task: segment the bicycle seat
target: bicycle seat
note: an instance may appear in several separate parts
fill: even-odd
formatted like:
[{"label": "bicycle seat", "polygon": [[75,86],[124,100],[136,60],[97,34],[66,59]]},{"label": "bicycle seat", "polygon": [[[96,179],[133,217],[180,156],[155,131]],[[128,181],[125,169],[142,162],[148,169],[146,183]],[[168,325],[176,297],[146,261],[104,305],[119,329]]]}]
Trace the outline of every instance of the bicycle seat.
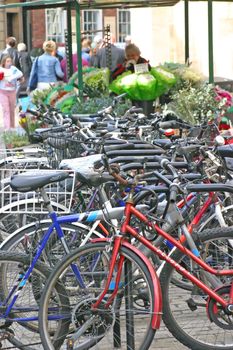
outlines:
[{"label": "bicycle seat", "polygon": [[95,163],[101,160],[102,159],[102,155],[100,154],[95,154],[93,155],[70,159],[64,159],[60,162],[59,167],[61,169],[68,169],[73,170],[76,172],[81,170],[82,171],[87,169],[88,170],[92,169],[93,171]]},{"label": "bicycle seat", "polygon": [[81,182],[86,184],[90,187],[96,187],[100,186],[100,185],[110,181],[114,181],[114,178],[110,175],[106,173],[105,174],[101,174],[96,171],[95,170],[95,164],[101,161],[102,157],[101,153],[88,156],[71,159],[66,159],[62,160],[59,166],[62,169],[70,169],[75,171],[76,179]]},{"label": "bicycle seat", "polygon": [[97,187],[107,182],[112,182],[116,180],[112,177],[112,176],[107,173],[100,174],[96,172],[92,171],[89,172],[76,172],[76,179],[81,182],[86,184],[90,187]]},{"label": "bicycle seat", "polygon": [[225,145],[217,147],[217,150],[219,154],[222,158],[226,157],[233,158],[233,149],[232,145]]},{"label": "bicycle seat", "polygon": [[153,141],[153,145],[162,147],[163,148],[170,148],[173,144],[170,139],[157,139]]},{"label": "bicycle seat", "polygon": [[30,172],[22,173],[24,174],[13,175],[10,182],[10,186],[11,186],[13,190],[20,192],[27,192],[34,191],[47,185],[54,182],[59,182],[69,177],[69,173],[65,172],[60,172],[56,171],[52,172],[42,172],[38,171],[34,173]]}]

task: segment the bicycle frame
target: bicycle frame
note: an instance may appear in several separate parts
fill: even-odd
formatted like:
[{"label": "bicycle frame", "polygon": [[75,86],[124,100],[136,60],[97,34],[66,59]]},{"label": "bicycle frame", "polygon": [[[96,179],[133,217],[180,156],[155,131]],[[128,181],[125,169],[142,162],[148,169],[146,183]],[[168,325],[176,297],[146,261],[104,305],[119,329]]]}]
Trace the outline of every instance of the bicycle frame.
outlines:
[{"label": "bicycle frame", "polygon": [[[95,222],[103,219],[105,215],[103,210],[97,210],[97,211],[81,213],[82,214],[74,214],[63,216],[58,217],[55,212],[50,213],[50,217],[52,222],[39,244],[35,254],[32,260],[31,264],[25,273],[20,279],[19,285],[14,285],[8,296],[1,305],[6,307],[4,314],[0,315],[0,319],[5,319],[11,321],[26,322],[34,320],[38,320],[38,317],[28,318],[12,318],[14,319],[8,317],[22,289],[25,285],[30,276],[46,245],[54,229],[56,230],[57,236],[61,241],[64,248],[66,254],[68,254],[70,251],[66,242],[65,237],[60,224],[64,223],[83,222]],[[118,218],[122,215],[124,211],[124,207],[120,207],[116,208],[113,208],[110,213],[110,218],[112,215],[112,219]],[[78,271],[74,271],[75,274],[78,275]],[[80,284],[82,284],[81,279],[80,280]],[[9,305],[7,307],[8,301]],[[17,310],[14,311],[17,312]]]},{"label": "bicycle frame", "polygon": [[[61,240],[66,254],[70,252],[65,240],[64,234],[60,225],[64,223],[83,222],[94,222],[96,223],[103,218],[103,210],[98,210],[89,213],[87,212],[80,214],[74,214],[58,217],[56,213],[52,212],[50,215],[52,222],[39,244],[38,248],[30,266],[21,280],[18,286],[14,286],[5,301],[5,305],[12,299],[6,310],[5,314],[1,316],[11,321],[26,322],[39,319],[36,317],[30,318],[16,318],[12,319],[8,317],[19,295],[15,292],[19,289],[19,291],[23,288],[31,274],[36,263],[39,259],[54,229],[56,230],[58,238]],[[112,208],[113,221],[117,210],[121,212],[125,211],[126,217],[121,232],[124,234],[129,233],[137,239],[160,257],[169,262],[169,256],[165,259],[164,253],[153,245],[129,226],[129,223],[132,215],[134,215],[141,221],[157,230],[162,236],[175,246],[177,246],[177,241],[175,240],[157,226],[153,224],[139,211],[131,204],[127,203],[125,207],[116,208]],[[157,275],[153,274],[153,281],[157,281],[154,285],[154,289],[157,290],[157,294],[155,306],[156,311],[154,312],[155,316],[154,324],[157,328],[160,322],[158,316],[160,312],[161,301],[158,301],[158,297],[160,289],[158,286]],[[212,191],[203,206],[193,220],[195,225],[197,224],[202,216],[213,202],[214,202],[216,197]],[[81,276],[75,268],[74,272],[78,279],[81,287],[84,286]],[[136,248],[130,245],[131,249],[134,249],[139,256],[145,260],[145,256]],[[146,258],[148,267],[151,274],[152,274],[154,270],[150,264],[149,259]],[[187,198],[187,201],[191,201],[195,195],[191,193]],[[181,201],[179,204],[180,207],[185,206],[185,202]],[[165,235],[159,232],[160,229]],[[96,240],[103,240],[101,237]],[[185,268],[179,267],[183,270]],[[112,293],[115,295],[116,291]],[[181,244],[180,246],[185,249]],[[191,274],[188,271],[187,274]],[[87,239],[85,239],[86,244]],[[118,255],[119,247],[117,253]],[[179,271],[178,266],[177,269]]]},{"label": "bicycle frame", "polygon": [[[154,253],[171,265],[181,274],[187,279],[204,291],[210,297],[214,299],[225,308],[233,301],[233,284],[231,284],[230,295],[230,301],[229,303],[214,291],[207,286],[168,255],[138,233],[135,229],[130,226],[130,222],[132,215],[134,216],[142,222],[155,230],[158,234],[171,243],[183,253],[188,256],[198,265],[211,274],[217,276],[233,276],[233,270],[222,270],[220,271],[212,268],[208,265],[196,255],[180,243],[185,241],[185,237],[182,235],[181,239],[178,241],[169,234],[164,231],[156,224],[149,221],[146,216],[137,210],[130,200],[126,204],[123,225],[122,223],[120,234],[115,237],[114,240],[112,254],[110,261],[109,275],[106,284],[105,288],[96,302],[92,306],[93,309],[97,309],[101,302],[106,295],[113,277],[113,272],[115,267],[118,266],[116,277],[115,286],[112,296],[107,298],[106,307],[110,305],[117,293],[123,265],[124,259],[120,252],[120,249],[122,245],[134,251],[139,250],[126,241],[130,235],[131,236],[151,250]],[[158,286],[156,286],[155,303],[161,304],[161,300],[162,298],[160,290]],[[153,326],[156,327],[159,323],[157,314],[154,314],[153,319]],[[149,270],[154,269],[148,259],[144,260],[144,254],[143,259],[147,265]],[[94,241],[103,241],[107,239],[98,239]],[[119,261],[117,265],[117,260],[118,256],[120,257]],[[159,283],[157,277],[155,283]]]}]

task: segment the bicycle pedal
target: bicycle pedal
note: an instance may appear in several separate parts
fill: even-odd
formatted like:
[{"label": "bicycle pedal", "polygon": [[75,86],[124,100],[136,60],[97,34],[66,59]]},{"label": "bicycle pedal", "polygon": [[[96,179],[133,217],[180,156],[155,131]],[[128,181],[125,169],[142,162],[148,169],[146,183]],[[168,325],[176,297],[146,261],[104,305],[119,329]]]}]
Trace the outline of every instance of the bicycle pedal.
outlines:
[{"label": "bicycle pedal", "polygon": [[187,304],[191,311],[193,311],[197,310],[197,306],[195,301],[191,298],[190,297],[187,301],[186,299]]}]

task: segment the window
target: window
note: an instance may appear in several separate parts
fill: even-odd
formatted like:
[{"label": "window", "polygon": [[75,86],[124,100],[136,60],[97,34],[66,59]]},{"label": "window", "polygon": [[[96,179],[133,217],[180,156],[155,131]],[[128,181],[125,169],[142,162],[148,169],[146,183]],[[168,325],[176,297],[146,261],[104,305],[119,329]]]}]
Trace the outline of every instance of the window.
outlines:
[{"label": "window", "polygon": [[57,9],[47,9],[46,12],[46,34],[47,40],[53,40],[57,43],[64,43],[64,31],[66,27],[66,11],[63,10],[59,8]]},{"label": "window", "polygon": [[131,28],[130,21],[131,17],[130,10],[119,10],[118,13],[118,41],[120,42],[124,42],[126,36],[131,34]]},{"label": "window", "polygon": [[[102,15],[100,10],[84,10],[83,13],[83,31],[93,31],[102,29]],[[92,34],[88,35],[92,40],[97,34],[101,36],[102,36],[102,33],[90,33]]]}]

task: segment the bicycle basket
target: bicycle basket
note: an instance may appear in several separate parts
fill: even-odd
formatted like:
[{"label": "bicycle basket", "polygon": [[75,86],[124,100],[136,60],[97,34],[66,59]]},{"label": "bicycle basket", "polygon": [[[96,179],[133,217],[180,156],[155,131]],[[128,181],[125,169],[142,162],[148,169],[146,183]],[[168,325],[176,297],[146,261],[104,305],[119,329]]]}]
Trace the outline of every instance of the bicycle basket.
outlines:
[{"label": "bicycle basket", "polygon": [[[54,170],[39,170],[5,169],[0,169],[2,179],[0,183],[0,201],[1,205],[0,214],[5,213],[20,213],[24,214],[29,213],[37,214],[48,213],[46,206],[44,204],[39,192],[34,191],[23,193],[15,191],[11,188],[10,183],[11,176],[14,174],[26,174],[38,175],[38,172],[43,173],[42,174],[54,172]],[[73,197],[75,180],[74,172],[70,171],[70,176],[66,179],[60,182],[50,184],[44,187],[46,192],[50,199],[53,207],[56,212],[70,213],[71,206]]]}]

